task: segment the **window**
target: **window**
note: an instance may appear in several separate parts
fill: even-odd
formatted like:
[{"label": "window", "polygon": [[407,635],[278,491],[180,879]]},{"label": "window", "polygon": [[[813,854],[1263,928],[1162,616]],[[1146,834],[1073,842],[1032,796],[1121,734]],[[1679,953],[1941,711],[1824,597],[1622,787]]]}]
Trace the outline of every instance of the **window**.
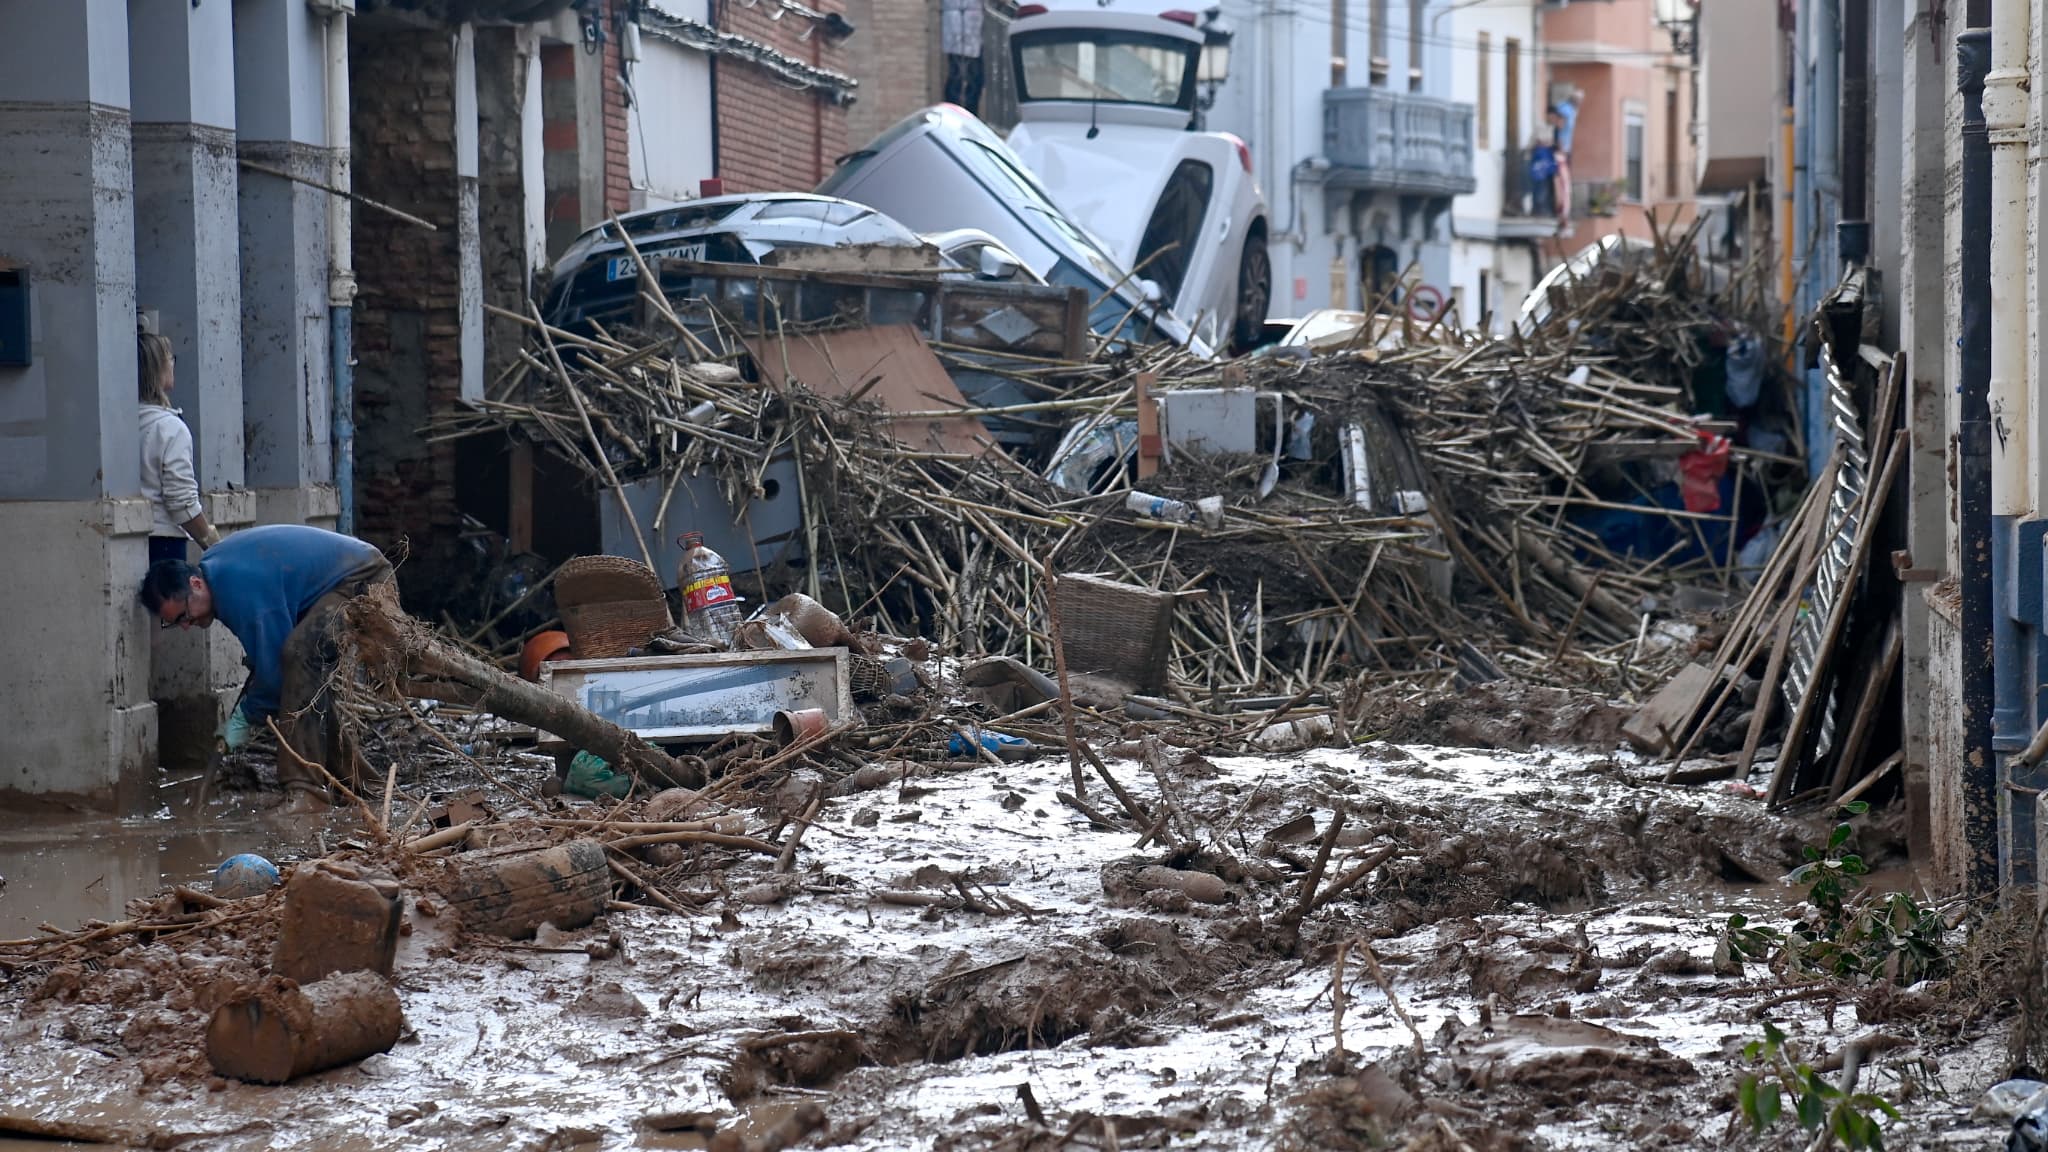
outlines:
[{"label": "window", "polygon": [[1212,194],[1214,174],[1209,164],[1189,159],[1180,163],[1167,183],[1141,239],[1136,275],[1158,282],[1167,306],[1178,300],[1192,255],[1201,238],[1202,226]]},{"label": "window", "polygon": [[1639,201],[1643,199],[1644,135],[1645,129],[1643,113],[1638,110],[1627,110],[1624,115],[1625,137],[1625,195],[1630,199]]},{"label": "window", "polygon": [[1421,92],[1423,76],[1423,16],[1426,0],[1408,0],[1408,87],[1411,92]]},{"label": "window", "polygon": [[1476,147],[1480,150],[1490,149],[1490,34],[1485,31],[1479,31],[1476,42],[1477,70],[1476,117]]},{"label": "window", "polygon": [[1518,150],[1521,144],[1519,135],[1521,102],[1520,69],[1520,41],[1514,38],[1506,38],[1503,45],[1505,74],[1504,79],[1504,98],[1503,135],[1505,147],[1511,151]]},{"label": "window", "polygon": [[1173,37],[1109,31],[1074,32],[1058,31],[1023,35],[1013,38],[1020,79],[1019,100],[1081,100],[1193,108],[1195,72],[1200,46]]},{"label": "window", "polygon": [[1375,85],[1385,85],[1388,67],[1388,23],[1387,0],[1370,0],[1370,64],[1371,82]]}]

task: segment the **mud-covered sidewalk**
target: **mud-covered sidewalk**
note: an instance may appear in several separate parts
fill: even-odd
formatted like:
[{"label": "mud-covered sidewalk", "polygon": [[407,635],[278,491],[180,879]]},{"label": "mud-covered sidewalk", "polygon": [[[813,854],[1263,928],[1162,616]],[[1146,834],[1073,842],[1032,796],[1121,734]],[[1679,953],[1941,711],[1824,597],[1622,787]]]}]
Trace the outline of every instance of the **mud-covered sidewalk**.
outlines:
[{"label": "mud-covered sidewalk", "polygon": [[[1652,770],[1596,754],[1479,752],[1374,744],[1284,757],[1218,759],[1117,745],[1108,763],[1143,806],[1169,814],[1149,848],[1061,800],[1073,787],[1064,761],[920,768],[825,802],[788,876],[760,857],[727,869],[700,915],[614,910],[588,928],[520,942],[461,936],[434,899],[409,892],[395,981],[407,1023],[396,1047],[358,1063],[269,1089],[213,1078],[203,1051],[207,1012],[268,957],[274,926],[159,939],[81,962],[14,967],[0,985],[0,1112],[24,1126],[154,1148],[474,1148],[662,1147],[911,1149],[1198,1148],[1632,1148],[1730,1146],[1746,1139],[1735,1087],[1768,1017],[1820,1068],[1854,1039],[1865,1056],[1860,1085],[1899,1106],[1886,1146],[1989,1147],[2003,1133],[1965,1117],[2007,1065],[2006,1032],[1981,977],[1876,989],[1782,976],[1719,948],[1730,913],[1782,924],[1796,917],[1798,893],[1779,881],[1825,827],[1772,817],[1751,799],[1652,784]],[[1880,867],[1891,849],[1878,821],[1858,830],[1860,850]],[[1098,784],[1084,804],[1114,805]]]}]

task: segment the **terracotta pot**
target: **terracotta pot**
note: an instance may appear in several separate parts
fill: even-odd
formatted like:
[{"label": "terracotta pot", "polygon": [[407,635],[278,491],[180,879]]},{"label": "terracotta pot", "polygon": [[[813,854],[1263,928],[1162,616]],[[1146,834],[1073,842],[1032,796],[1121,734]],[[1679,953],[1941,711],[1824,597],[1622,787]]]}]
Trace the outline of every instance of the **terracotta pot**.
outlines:
[{"label": "terracotta pot", "polygon": [[780,710],[773,716],[773,731],[778,745],[786,747],[819,736],[829,728],[829,719],[822,709]]}]

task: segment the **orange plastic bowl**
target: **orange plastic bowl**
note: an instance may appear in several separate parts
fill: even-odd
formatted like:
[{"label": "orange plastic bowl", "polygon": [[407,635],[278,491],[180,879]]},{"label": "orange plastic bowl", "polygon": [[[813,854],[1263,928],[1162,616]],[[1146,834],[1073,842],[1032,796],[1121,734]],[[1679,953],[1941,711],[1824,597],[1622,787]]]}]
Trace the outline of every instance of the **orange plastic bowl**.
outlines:
[{"label": "orange plastic bowl", "polygon": [[569,658],[570,644],[568,634],[562,631],[544,631],[530,638],[523,647],[520,662],[520,673],[523,679],[537,683],[541,664],[552,660]]}]

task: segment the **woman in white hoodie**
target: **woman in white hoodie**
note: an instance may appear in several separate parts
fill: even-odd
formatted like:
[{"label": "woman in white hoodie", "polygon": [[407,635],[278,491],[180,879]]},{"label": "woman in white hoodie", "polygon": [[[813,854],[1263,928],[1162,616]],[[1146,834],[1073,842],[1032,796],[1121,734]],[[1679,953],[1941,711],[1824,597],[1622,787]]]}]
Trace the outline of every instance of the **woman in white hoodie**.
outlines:
[{"label": "woman in white hoodie", "polygon": [[190,430],[169,401],[174,378],[174,356],[169,340],[157,333],[138,332],[138,381],[139,387],[142,491],[152,510],[152,528],[148,543],[150,564],[163,559],[186,559],[188,537],[207,549],[220,540],[219,534],[203,513],[193,460],[193,444]]}]

